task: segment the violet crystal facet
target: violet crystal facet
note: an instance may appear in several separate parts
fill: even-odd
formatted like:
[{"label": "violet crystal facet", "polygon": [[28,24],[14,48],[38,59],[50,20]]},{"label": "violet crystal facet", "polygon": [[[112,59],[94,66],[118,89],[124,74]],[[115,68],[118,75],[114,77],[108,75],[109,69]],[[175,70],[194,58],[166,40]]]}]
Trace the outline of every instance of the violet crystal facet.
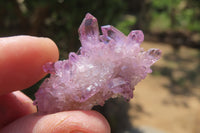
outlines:
[{"label": "violet crystal facet", "polygon": [[127,36],[126,36],[114,27],[109,25],[101,27],[103,35],[99,35],[99,31],[97,19],[88,13],[80,26],[79,31],[80,39],[82,46],[78,54],[71,52],[68,60],[58,61],[54,63],[47,63],[44,67],[44,71],[51,73],[51,76],[44,81],[35,95],[36,99],[34,102],[38,107],[39,112],[47,113],[51,113],[68,110],[90,110],[95,105],[103,105],[105,101],[110,98],[114,98],[118,96],[122,96],[128,100],[133,97],[133,92],[135,85],[147,76],[147,73],[153,72],[149,67],[160,58],[162,52],[158,49],[151,49],[145,52],[140,46],[144,39],[143,31],[138,30],[134,30]]}]

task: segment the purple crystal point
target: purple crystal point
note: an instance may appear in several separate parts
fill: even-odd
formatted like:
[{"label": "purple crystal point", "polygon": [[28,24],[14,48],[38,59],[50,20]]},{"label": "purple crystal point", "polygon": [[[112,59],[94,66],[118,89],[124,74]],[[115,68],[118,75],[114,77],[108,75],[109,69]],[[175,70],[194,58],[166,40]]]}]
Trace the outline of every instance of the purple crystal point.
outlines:
[{"label": "purple crystal point", "polygon": [[151,65],[157,61],[159,59],[160,59],[162,51],[161,53],[161,50],[153,48],[152,48],[147,51],[148,55],[151,59],[152,60],[152,64]]},{"label": "purple crystal point", "polygon": [[75,53],[74,52],[70,52],[69,55],[69,61],[74,62],[78,60],[78,55]]},{"label": "purple crystal point", "polygon": [[44,66],[43,64],[43,68],[44,72],[49,73],[54,73],[55,72],[54,63],[53,62],[50,62],[46,63]]},{"label": "purple crystal point", "polygon": [[106,38],[109,40],[113,39],[114,40],[116,44],[123,44],[126,39],[126,36],[124,34],[114,27],[110,25],[105,25],[107,26],[102,26],[101,29],[104,36]]},{"label": "purple crystal point", "polygon": [[161,50],[153,48],[148,50],[149,55],[150,55],[156,59],[158,60],[161,56]]},{"label": "purple crystal point", "polygon": [[54,63],[47,63],[44,67],[45,72],[51,73],[51,76],[44,81],[35,95],[36,99],[34,103],[38,106],[39,112],[48,113],[52,113],[60,111],[81,109],[84,110],[88,110],[97,105],[103,105],[107,99],[121,96],[128,100],[132,98],[135,85],[147,76],[147,74],[152,72],[150,66],[158,60],[161,56],[161,51],[157,49],[152,49],[145,51],[140,46],[144,38],[142,31],[138,30],[132,31],[127,37],[114,27],[109,25],[101,27],[103,35],[99,35],[99,31],[97,19],[88,13],[85,17],[79,29],[80,39],[82,46],[77,53],[71,52],[68,60],[58,61]]},{"label": "purple crystal point", "polygon": [[128,36],[129,43],[130,41],[132,44],[136,43],[141,44],[142,43],[144,39],[144,35],[142,31],[140,30],[133,30],[133,32],[132,30]]},{"label": "purple crystal point", "polygon": [[99,39],[99,31],[97,19],[93,16],[91,14],[87,13],[84,19],[79,28],[79,37],[82,44],[82,46],[87,45],[96,44],[93,42],[97,42]]}]

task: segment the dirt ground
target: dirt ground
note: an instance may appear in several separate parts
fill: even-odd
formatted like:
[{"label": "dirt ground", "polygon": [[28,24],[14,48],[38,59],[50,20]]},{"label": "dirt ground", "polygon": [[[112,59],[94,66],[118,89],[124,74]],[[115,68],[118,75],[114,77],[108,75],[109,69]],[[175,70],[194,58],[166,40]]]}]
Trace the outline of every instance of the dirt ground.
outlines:
[{"label": "dirt ground", "polygon": [[200,133],[200,51],[194,49],[183,47],[177,49],[173,49],[170,45],[159,43],[145,42],[141,45],[146,49],[151,48],[158,48],[162,50],[162,56],[161,60],[156,63],[153,67],[154,72],[136,86],[136,90],[134,92],[134,98],[130,102],[130,106],[128,112],[131,124],[135,127],[152,127],[159,130],[163,131],[165,133]]}]

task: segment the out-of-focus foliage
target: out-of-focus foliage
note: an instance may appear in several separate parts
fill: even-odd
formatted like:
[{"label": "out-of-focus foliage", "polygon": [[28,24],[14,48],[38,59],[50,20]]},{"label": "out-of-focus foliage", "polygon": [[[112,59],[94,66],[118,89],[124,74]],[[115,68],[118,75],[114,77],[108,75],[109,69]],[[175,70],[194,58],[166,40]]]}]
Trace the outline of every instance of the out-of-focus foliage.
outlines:
[{"label": "out-of-focus foliage", "polygon": [[196,31],[200,32],[200,6],[199,8],[200,2],[196,0],[152,0],[152,7],[150,10],[152,19],[151,23],[151,27],[153,30],[160,30],[162,31],[167,29],[176,30]]},{"label": "out-of-focus foliage", "polygon": [[141,1],[133,0],[103,0],[99,1],[83,0],[50,0],[46,1],[36,0],[0,0],[0,36],[8,36],[13,35],[24,34],[40,36],[45,36],[49,37],[55,41],[59,47],[61,52],[61,59],[66,54],[62,55],[62,50],[67,52],[72,51],[77,51],[80,46],[78,38],[78,28],[87,11],[97,17],[100,25],[112,24],[118,28],[126,34],[128,34],[131,29],[141,29],[146,32],[161,32],[170,31],[193,32],[200,32],[200,0],[139,0]]},{"label": "out-of-focus foliage", "polygon": [[[154,32],[161,32],[169,30],[174,31],[198,32],[200,32],[200,1],[196,0],[142,0],[140,1],[128,0],[128,4],[127,2],[126,4],[128,8],[126,11],[129,15],[133,15],[136,19],[136,23],[135,27],[138,28],[145,30],[143,31]],[[124,22],[120,22],[118,23],[128,24],[129,19],[128,21],[126,18],[122,21],[126,21]],[[118,27],[123,30],[124,25],[121,25],[122,28]]]},{"label": "out-of-focus foliage", "polygon": [[100,24],[115,23],[123,12],[125,8],[125,3],[121,0],[105,0],[99,1],[83,0],[85,1],[77,0],[50,0],[46,1],[36,0],[13,0],[9,1],[3,0],[0,3],[0,20],[1,18],[0,25],[1,27],[0,36],[7,36],[21,34],[26,34],[40,36],[46,36],[52,38],[59,46],[60,50],[65,49],[65,51],[75,51],[79,48],[80,44],[78,38],[78,28],[82,20],[87,12],[91,13],[98,18]]}]

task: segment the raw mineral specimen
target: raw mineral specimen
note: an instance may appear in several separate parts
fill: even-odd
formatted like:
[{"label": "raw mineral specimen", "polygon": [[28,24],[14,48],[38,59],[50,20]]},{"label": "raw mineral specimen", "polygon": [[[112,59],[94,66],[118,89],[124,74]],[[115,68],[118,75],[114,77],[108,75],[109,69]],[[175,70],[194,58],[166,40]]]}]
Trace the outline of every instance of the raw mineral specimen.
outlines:
[{"label": "raw mineral specimen", "polygon": [[140,46],[144,39],[143,31],[137,30],[132,30],[128,36],[126,36],[114,27],[109,25],[101,27],[103,35],[99,35],[99,31],[97,19],[88,13],[85,17],[79,29],[80,40],[82,45],[78,53],[70,52],[68,60],[58,61],[54,63],[48,63],[44,66],[44,70],[52,75],[46,79],[35,94],[36,99],[34,102],[38,107],[39,112],[50,113],[67,110],[90,110],[95,105],[104,105],[105,100],[119,96],[122,96],[128,100],[133,97],[133,92],[135,85],[147,76],[147,74],[153,72],[149,67],[160,58],[162,52],[158,49],[151,49],[145,52]]}]

